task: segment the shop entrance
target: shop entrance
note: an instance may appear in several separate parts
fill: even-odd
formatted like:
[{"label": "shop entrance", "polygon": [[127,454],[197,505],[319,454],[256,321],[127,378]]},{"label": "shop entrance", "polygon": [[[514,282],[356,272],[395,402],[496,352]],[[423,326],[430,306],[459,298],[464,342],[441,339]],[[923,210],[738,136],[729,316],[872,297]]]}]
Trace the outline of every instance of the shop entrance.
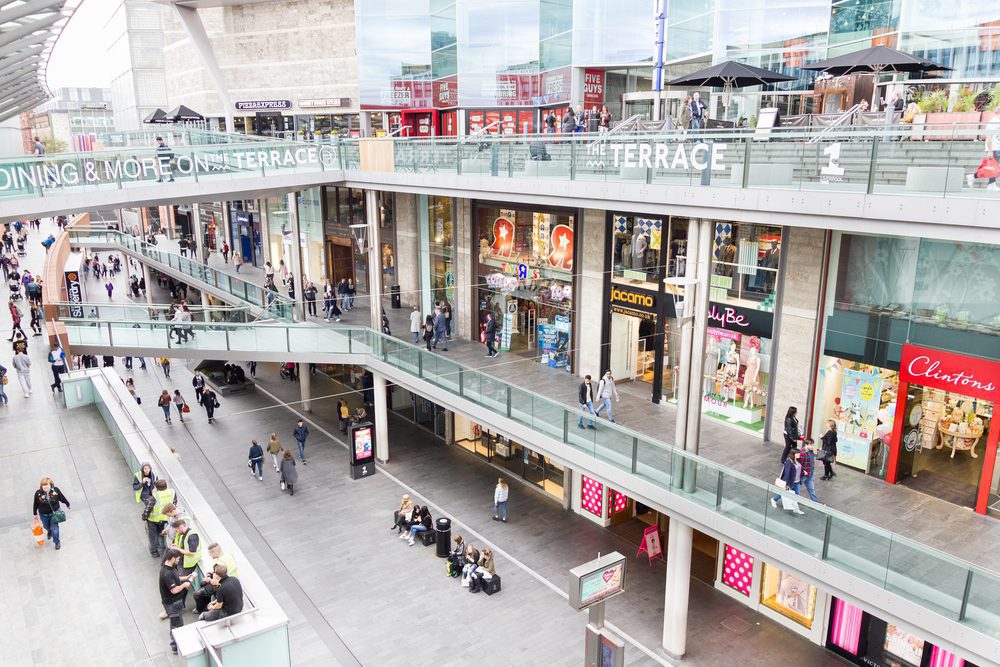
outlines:
[{"label": "shop entrance", "polygon": [[610,368],[617,382],[641,381],[650,384],[654,382],[655,351],[655,319],[630,316],[614,312],[611,316],[611,329]]},{"label": "shop entrance", "polygon": [[908,389],[906,400],[906,420],[899,464],[900,480],[904,485],[953,503],[971,507],[975,506],[978,488],[983,469],[985,438],[992,420],[993,404],[942,390],[911,384]]},{"label": "shop entrance", "polygon": [[1000,395],[1000,362],[977,359],[938,350],[903,345],[899,376],[900,380],[890,447],[887,482],[899,482],[953,503],[974,507],[978,513],[985,514],[988,506],[997,500],[994,473],[1000,429],[993,425],[993,408]]},{"label": "shop entrance", "polygon": [[345,244],[335,241],[328,241],[329,250],[328,255],[330,263],[329,272],[334,287],[343,278],[354,280],[354,266],[353,249],[349,242]]}]

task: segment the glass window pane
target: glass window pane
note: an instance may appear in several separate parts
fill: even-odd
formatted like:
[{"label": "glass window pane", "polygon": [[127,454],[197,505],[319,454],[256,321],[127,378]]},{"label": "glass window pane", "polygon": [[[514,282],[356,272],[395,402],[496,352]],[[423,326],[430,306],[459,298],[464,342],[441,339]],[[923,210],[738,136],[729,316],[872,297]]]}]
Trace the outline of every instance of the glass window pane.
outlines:
[{"label": "glass window pane", "polygon": [[457,50],[456,45],[452,45],[432,53],[432,73],[434,78],[438,78],[452,75],[457,72]]},{"label": "glass window pane", "polygon": [[540,0],[540,38],[544,39],[570,30],[573,26],[573,0]]},{"label": "glass window pane", "polygon": [[572,32],[567,32],[542,42],[541,41],[540,66],[542,70],[549,70],[569,65],[572,63]]}]

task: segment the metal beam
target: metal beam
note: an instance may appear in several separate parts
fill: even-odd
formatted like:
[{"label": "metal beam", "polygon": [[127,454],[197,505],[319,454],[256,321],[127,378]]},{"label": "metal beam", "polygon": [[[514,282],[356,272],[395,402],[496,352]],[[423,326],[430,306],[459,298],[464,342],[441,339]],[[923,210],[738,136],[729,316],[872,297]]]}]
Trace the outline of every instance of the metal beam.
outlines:
[{"label": "metal beam", "polygon": [[227,123],[226,131],[235,132],[233,117],[233,106],[225,82],[224,76],[219,66],[203,23],[197,9],[174,4],[175,9],[184,26],[186,31],[215,85],[216,91],[222,102]]},{"label": "metal beam", "polygon": [[37,71],[29,71],[18,75],[12,74],[5,77],[0,77],[0,98],[1,100],[5,91],[11,89],[15,88],[20,85],[29,81],[37,81]]},{"label": "metal beam", "polygon": [[0,103],[5,104],[16,104],[30,96],[34,96],[35,92],[30,92],[33,88],[40,94],[44,94],[40,87],[39,81],[33,79],[9,91],[0,91]]},{"label": "metal beam", "polygon": [[43,94],[29,99],[22,104],[18,105],[9,106],[5,108],[0,108],[0,122],[10,119],[29,109],[31,109],[46,99],[46,96]]},{"label": "metal beam", "polygon": [[60,12],[51,16],[33,21],[29,24],[0,34],[0,39],[4,44],[0,49],[0,58],[18,52],[23,48],[43,43],[55,35],[51,32],[36,33],[44,30],[56,22],[65,18]]},{"label": "metal beam", "polygon": [[29,71],[37,72],[39,63],[40,54],[32,56],[25,60],[17,62],[13,61],[6,67],[0,69],[0,80]]},{"label": "metal beam", "polygon": [[0,25],[15,21],[27,17],[31,17],[48,11],[59,12],[65,3],[65,0],[32,0],[22,5],[0,11]]}]

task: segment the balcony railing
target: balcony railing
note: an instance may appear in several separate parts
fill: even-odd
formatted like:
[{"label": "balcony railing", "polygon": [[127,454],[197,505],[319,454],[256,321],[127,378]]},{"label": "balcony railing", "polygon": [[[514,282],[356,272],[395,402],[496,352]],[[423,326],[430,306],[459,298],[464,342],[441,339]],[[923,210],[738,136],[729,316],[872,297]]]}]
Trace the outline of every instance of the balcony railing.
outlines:
[{"label": "balcony railing", "polygon": [[810,500],[798,499],[806,513],[800,517],[772,507],[769,500],[779,490],[770,484],[622,426],[601,420],[599,429],[577,429],[577,421],[590,415],[483,372],[366,328],[323,327],[306,324],[264,324],[256,325],[191,323],[198,336],[181,345],[170,338],[171,325],[159,322],[63,320],[71,346],[112,347],[154,351],[177,350],[180,355],[197,349],[216,358],[255,358],[261,352],[295,361],[343,360],[349,354],[353,363],[382,363],[404,377],[428,383],[452,396],[474,404],[480,414],[528,427],[543,437],[656,486],[660,490],[698,506],[840,570],[995,639],[1000,639],[1000,576],[996,573]]}]

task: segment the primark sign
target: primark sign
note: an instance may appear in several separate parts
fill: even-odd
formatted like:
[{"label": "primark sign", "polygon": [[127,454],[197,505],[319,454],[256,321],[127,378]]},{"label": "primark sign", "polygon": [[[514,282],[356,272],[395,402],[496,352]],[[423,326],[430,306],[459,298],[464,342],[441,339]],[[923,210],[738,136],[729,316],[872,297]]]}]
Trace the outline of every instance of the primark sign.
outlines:
[{"label": "primark sign", "polygon": [[634,143],[606,143],[598,141],[587,146],[587,166],[598,168],[640,168],[670,170],[726,171],[725,154],[729,145],[725,143],[697,143],[691,144],[680,142]]},{"label": "primark sign", "polygon": [[49,161],[10,163],[0,165],[0,191],[25,189],[39,187],[57,187],[152,180],[164,177],[187,176],[220,173],[259,172],[263,169],[288,169],[302,166],[319,165],[330,167],[337,165],[337,154],[332,146],[304,145],[284,148],[249,148],[241,150],[224,150],[214,153],[176,154],[170,157],[154,155],[106,158],[87,158],[61,162],[56,158]]}]

